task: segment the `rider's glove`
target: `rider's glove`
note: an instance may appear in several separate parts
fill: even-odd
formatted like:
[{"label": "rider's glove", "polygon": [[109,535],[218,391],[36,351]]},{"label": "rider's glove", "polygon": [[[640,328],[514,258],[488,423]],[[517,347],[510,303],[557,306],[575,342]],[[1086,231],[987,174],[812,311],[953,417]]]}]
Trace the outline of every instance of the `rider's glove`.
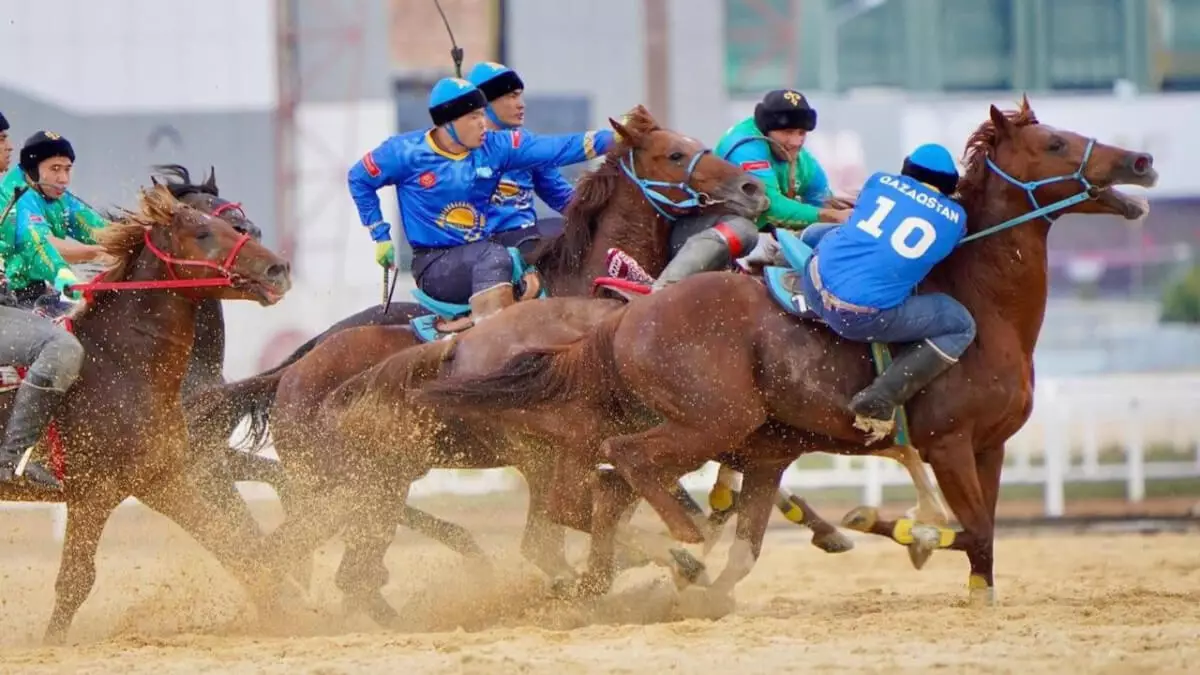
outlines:
[{"label": "rider's glove", "polygon": [[80,300],[80,292],[67,288],[70,286],[80,284],[79,280],[71,269],[64,267],[57,273],[53,284],[56,291],[61,294],[73,300]]},{"label": "rider's glove", "polygon": [[387,268],[391,268],[395,266],[395,261],[394,248],[391,241],[376,242],[375,249],[375,259],[380,266]]}]

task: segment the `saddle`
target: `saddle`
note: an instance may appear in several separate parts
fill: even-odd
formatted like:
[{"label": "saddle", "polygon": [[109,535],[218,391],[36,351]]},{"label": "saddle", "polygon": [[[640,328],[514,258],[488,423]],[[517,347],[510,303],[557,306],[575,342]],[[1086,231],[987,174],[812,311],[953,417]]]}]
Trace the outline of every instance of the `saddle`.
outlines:
[{"label": "saddle", "polygon": [[[417,338],[426,343],[448,338],[469,328],[474,325],[469,304],[450,303],[432,297],[418,289],[412,289],[411,294],[418,305],[432,313],[414,318],[410,321],[410,326]],[[508,252],[512,260],[514,272],[512,282],[515,289],[520,289],[517,302],[547,297],[547,292],[535,267],[526,264],[520,251],[514,247],[507,247]]]}]

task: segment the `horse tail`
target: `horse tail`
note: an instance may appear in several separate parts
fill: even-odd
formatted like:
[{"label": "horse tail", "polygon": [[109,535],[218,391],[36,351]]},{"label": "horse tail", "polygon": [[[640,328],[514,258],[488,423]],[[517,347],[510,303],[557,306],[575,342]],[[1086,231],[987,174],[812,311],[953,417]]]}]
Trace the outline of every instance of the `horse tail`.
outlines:
[{"label": "horse tail", "polygon": [[424,386],[412,398],[415,404],[436,408],[468,410],[474,412],[524,408],[546,403],[561,402],[584,396],[607,396],[616,389],[617,377],[615,370],[613,340],[627,308],[620,308],[579,339],[567,344],[527,350],[516,355],[496,371],[478,376],[451,377],[438,380]]},{"label": "horse tail", "polygon": [[241,420],[249,414],[250,426],[245,437],[235,444],[255,453],[266,446],[270,410],[275,400],[278,385],[285,372],[284,367],[276,367],[269,371],[243,380],[203,390],[185,401],[184,407],[190,433],[201,439],[208,439],[215,444],[225,444]]}]

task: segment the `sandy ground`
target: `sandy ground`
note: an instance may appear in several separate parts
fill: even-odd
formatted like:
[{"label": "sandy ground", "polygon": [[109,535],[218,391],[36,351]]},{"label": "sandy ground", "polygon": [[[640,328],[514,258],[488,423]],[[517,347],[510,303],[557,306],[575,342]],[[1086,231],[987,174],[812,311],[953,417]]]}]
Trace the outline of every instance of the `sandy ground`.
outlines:
[{"label": "sandy ground", "polygon": [[[401,532],[387,559],[393,577],[385,592],[410,624],[405,631],[382,631],[362,617],[342,617],[332,575],[341,546],[334,541],[320,552],[313,592],[293,609],[293,622],[280,634],[257,630],[239,588],[210,557],[166,520],[137,506],[118,512],[102,540],[95,590],[76,618],[68,647],[42,648],[38,644],[50,611],[59,550],[45,533],[45,514],[5,514],[8,535],[0,544],[4,579],[0,625],[0,673],[429,673],[690,673],[723,669],[739,673],[819,672],[1124,673],[1192,672],[1200,657],[1200,534],[1007,534],[997,543],[999,607],[981,610],[963,607],[967,564],[961,553],[938,553],[923,571],[912,570],[901,547],[879,539],[856,537],[856,550],[833,556],[812,549],[803,530],[773,527],[758,567],[738,589],[736,607],[720,607],[695,590],[679,594],[660,569],[627,571],[610,597],[589,603],[568,604],[548,599],[544,580],[516,556],[520,511],[511,506],[455,519],[469,525],[497,560],[491,576],[465,565],[455,554],[410,533]],[[716,569],[724,563],[724,545],[709,559]],[[582,556],[582,537],[571,539],[573,555]]]}]

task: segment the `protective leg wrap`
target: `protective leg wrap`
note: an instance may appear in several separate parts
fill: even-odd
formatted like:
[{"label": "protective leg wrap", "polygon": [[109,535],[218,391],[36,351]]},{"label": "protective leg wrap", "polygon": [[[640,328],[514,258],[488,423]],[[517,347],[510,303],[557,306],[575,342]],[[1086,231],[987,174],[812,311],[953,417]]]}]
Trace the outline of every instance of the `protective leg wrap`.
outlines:
[{"label": "protective leg wrap", "polygon": [[713,226],[689,237],[677,254],[666,267],[653,285],[653,290],[659,290],[670,284],[697,273],[719,270],[728,268],[733,260],[750,252],[757,245],[759,233],[754,224],[747,219],[730,216],[721,220]]}]

